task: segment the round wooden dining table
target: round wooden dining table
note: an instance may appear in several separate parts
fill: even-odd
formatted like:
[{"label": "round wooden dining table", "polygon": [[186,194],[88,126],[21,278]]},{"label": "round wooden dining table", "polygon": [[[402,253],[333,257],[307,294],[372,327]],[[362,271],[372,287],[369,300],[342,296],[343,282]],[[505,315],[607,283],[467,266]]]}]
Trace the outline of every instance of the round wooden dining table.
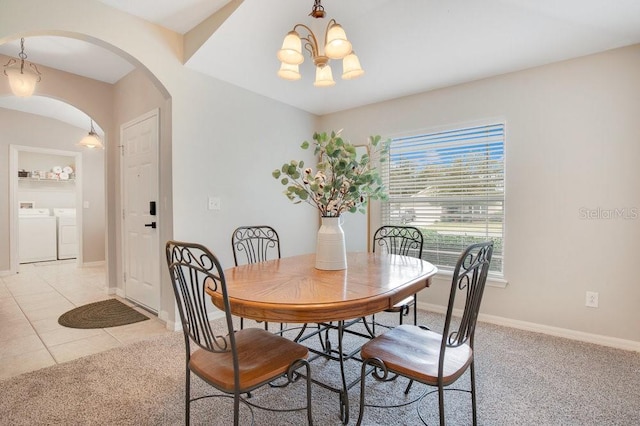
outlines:
[{"label": "round wooden dining table", "polygon": [[[315,254],[301,255],[234,267],[224,271],[232,313],[241,317],[270,322],[303,323],[337,321],[361,317],[381,312],[430,285],[431,278],[437,271],[437,267],[419,258],[381,253],[352,252],[347,254],[347,269],[331,271],[315,269]],[[220,294],[207,290],[217,308],[222,308]]]},{"label": "round wooden dining table", "polygon": [[[233,267],[224,271],[231,311],[236,316],[260,321],[286,323],[304,323],[303,331],[308,323],[322,324],[323,330],[334,329],[338,331],[338,350],[332,348],[327,334],[323,346],[324,350],[315,353],[338,361],[340,365],[341,387],[335,388],[316,380],[312,381],[340,394],[340,417],[346,425],[349,420],[349,398],[348,391],[358,381],[347,382],[345,374],[345,361],[354,356],[343,352],[342,337],[348,327],[346,320],[353,320],[381,312],[430,285],[431,279],[437,272],[437,267],[419,258],[383,253],[354,252],[347,254],[347,270],[320,270],[315,268],[315,254],[307,254]],[[221,294],[208,288],[213,304],[224,310]],[[308,339],[299,334],[296,341]]]}]

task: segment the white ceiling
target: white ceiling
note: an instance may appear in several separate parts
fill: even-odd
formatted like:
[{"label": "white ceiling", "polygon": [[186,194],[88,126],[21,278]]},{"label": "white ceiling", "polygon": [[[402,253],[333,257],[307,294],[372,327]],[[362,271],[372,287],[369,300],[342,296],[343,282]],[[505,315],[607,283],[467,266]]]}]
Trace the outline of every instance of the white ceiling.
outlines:
[{"label": "white ceiling", "polygon": [[[640,0],[323,0],[327,18],[318,21],[308,16],[314,0],[245,0],[238,8],[187,62],[185,66],[263,95],[319,115],[594,53],[640,42]],[[310,25],[321,39],[329,18],[335,18],[345,29],[366,72],[360,79],[348,81],[340,79],[341,65],[338,61],[331,61],[336,86],[329,88],[317,88],[312,85],[314,70],[308,56],[300,68],[303,78],[295,82],[281,80],[275,75],[279,65],[276,55],[285,34],[297,23]],[[24,44],[30,61],[113,84],[133,69],[132,65],[107,50],[81,41],[58,37],[29,37]],[[99,0],[105,4],[159,24],[180,33],[185,33],[229,2],[225,0]],[[18,56],[19,39],[0,46],[0,53],[10,56]],[[0,107],[6,106],[7,99],[0,99]]]}]

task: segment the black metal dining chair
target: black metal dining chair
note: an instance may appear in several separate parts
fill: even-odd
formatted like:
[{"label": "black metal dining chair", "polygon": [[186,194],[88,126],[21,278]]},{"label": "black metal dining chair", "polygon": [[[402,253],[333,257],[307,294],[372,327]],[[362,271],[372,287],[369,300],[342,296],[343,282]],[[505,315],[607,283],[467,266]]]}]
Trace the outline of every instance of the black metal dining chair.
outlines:
[{"label": "black metal dining chair", "polygon": [[[398,226],[386,225],[378,228],[374,234],[373,239],[372,251],[376,253],[376,248],[390,254],[410,256],[421,258],[423,249],[423,236],[420,230],[415,227],[409,226]],[[391,308],[385,310],[385,312],[393,312],[399,314],[399,325],[403,324],[403,317],[408,315],[409,311],[413,306],[413,323],[417,325],[417,296],[414,294],[400,301]],[[372,317],[372,328],[374,335],[376,325],[375,314]]]},{"label": "black metal dining chair", "polygon": [[279,235],[273,227],[264,225],[256,226],[241,226],[235,229],[232,234],[232,246],[235,266],[242,264],[251,264],[281,257]]},{"label": "black metal dining chair", "polygon": [[[241,226],[235,229],[232,234],[231,242],[235,266],[242,264],[251,264],[272,259],[279,259],[281,256],[279,235],[273,227],[264,225],[258,225],[256,226]],[[244,318],[240,317],[240,329],[244,328]],[[263,326],[268,330],[268,324],[266,321]],[[281,332],[284,326],[281,324]]]},{"label": "black metal dining chair", "polygon": [[[184,334],[186,355],[185,360],[185,424],[189,426],[191,402],[207,397],[227,397],[233,399],[234,425],[239,425],[240,402],[249,408],[253,425],[253,407],[275,411],[307,411],[307,422],[312,425],[311,396],[311,379],[307,347],[257,327],[234,331],[232,318],[224,273],[217,258],[203,245],[169,240],[166,244],[166,257]],[[306,376],[306,406],[288,409],[281,406],[271,408],[258,405],[254,402],[248,402],[243,396],[277,379],[286,378],[286,383],[268,388],[275,392],[281,387],[290,385]],[[223,332],[215,333],[208,318],[206,300],[211,297],[206,293],[207,289],[219,294],[222,301],[226,324]],[[216,394],[191,398],[191,373],[221,392]],[[304,370],[302,376],[298,373],[300,369]]]},{"label": "black metal dining chair", "polygon": [[[478,314],[483,295],[493,250],[493,241],[470,245],[461,253],[454,270],[443,330],[441,334],[415,325],[404,324],[390,330],[364,344],[360,352],[362,358],[360,408],[357,425],[362,424],[366,407],[390,408],[399,406],[366,404],[366,378],[370,373],[378,381],[392,381],[401,376],[411,379],[404,393],[409,393],[413,380],[437,388],[420,397],[415,401],[422,401],[423,397],[438,392],[439,424],[445,425],[444,390],[469,392],[471,396],[473,425],[477,425],[476,398],[474,360],[474,339]],[[470,389],[446,388],[458,380],[470,368]],[[453,317],[455,301],[459,301],[459,306],[455,306],[456,310],[462,309],[461,317]],[[455,300],[460,292],[461,300]]]}]

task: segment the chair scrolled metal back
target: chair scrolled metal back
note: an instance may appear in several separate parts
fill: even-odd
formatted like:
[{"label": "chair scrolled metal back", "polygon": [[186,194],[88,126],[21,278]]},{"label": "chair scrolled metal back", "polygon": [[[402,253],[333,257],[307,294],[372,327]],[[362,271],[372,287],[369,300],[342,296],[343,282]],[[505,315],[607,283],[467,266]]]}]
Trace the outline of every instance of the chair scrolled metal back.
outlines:
[{"label": "chair scrolled metal back", "polygon": [[419,258],[422,256],[423,244],[423,236],[421,232],[418,228],[410,226],[397,226],[385,225],[377,229],[373,238],[373,250],[375,253],[377,247],[384,249],[387,253],[410,256]]},{"label": "chair scrolled metal back", "polygon": [[[234,327],[224,273],[217,257],[201,244],[168,240],[166,244],[166,259],[182,325],[185,343],[185,419],[188,426],[190,419],[190,403],[203,397],[191,397],[191,373],[195,375],[220,392],[205,397],[222,397],[233,398],[234,416],[234,426],[240,423],[240,404],[248,408],[253,425],[253,407],[274,411],[282,411],[283,407],[266,407],[247,402],[243,395],[282,377],[288,380],[283,386],[288,386],[302,377],[306,377],[306,406],[290,408],[285,411],[307,411],[307,422],[312,425],[310,367],[308,361],[308,349],[299,344],[259,328],[249,328],[236,331]],[[213,295],[217,298],[216,306],[225,313],[225,326],[216,332],[212,327],[208,314],[207,299],[211,300]],[[300,369],[305,369],[304,373],[296,374]],[[197,347],[192,348],[192,341]],[[216,294],[210,295],[207,290]],[[269,388],[275,391],[279,388]]]},{"label": "chair scrolled metal back", "polygon": [[258,226],[241,226],[235,229],[232,234],[232,245],[235,265],[237,266],[241,263],[251,264],[281,257],[280,248],[280,242],[278,234],[272,226],[260,225]]},{"label": "chair scrolled metal back", "polygon": [[[231,242],[235,266],[242,264],[252,264],[282,257],[281,256],[279,235],[273,227],[265,225],[254,225],[252,226],[241,226],[236,228],[232,233]],[[240,329],[244,328],[244,323],[245,319],[240,317]],[[264,327],[267,331],[269,327],[268,322],[264,322]],[[284,324],[280,324],[280,331],[284,329]]]},{"label": "chair scrolled metal back", "polygon": [[[189,338],[199,346],[210,351],[228,351],[234,337],[224,338],[216,337],[211,328],[206,311],[200,308],[204,306],[204,302],[209,296],[204,292],[207,286],[222,294],[224,299],[228,304],[228,299],[224,277],[219,273],[222,269],[216,258],[203,245],[175,242],[168,242],[166,246],[166,255],[174,290],[174,295],[179,306],[179,311],[187,345],[189,346]],[[230,312],[230,306],[225,306],[225,311]],[[227,327],[233,328],[233,323],[227,323]]]},{"label": "chair scrolled metal back", "polygon": [[[411,226],[404,226],[387,225],[379,227],[374,234],[373,239],[372,251],[381,250],[387,253],[422,258],[423,244],[423,234],[418,228]],[[413,314],[414,326],[417,322],[417,297],[415,294],[402,300],[391,308],[385,310],[385,312],[395,312],[399,313],[399,324],[403,324],[403,317],[408,315],[411,307],[413,307],[414,316]],[[375,335],[376,319],[375,321],[375,314],[372,318],[372,330]]]},{"label": "chair scrolled metal back", "polygon": [[[469,343],[472,348],[476,324],[490,266],[493,250],[493,242],[487,242],[470,245],[460,256],[454,271],[450,293],[447,314],[447,318],[452,317],[453,319],[446,322],[443,331],[443,335],[447,336],[447,347],[454,347]],[[455,301],[458,293],[462,293],[465,303],[463,315],[455,327],[453,313]],[[445,347],[440,350],[444,354]]]},{"label": "chair scrolled metal back", "polygon": [[[444,391],[455,391],[471,393],[472,424],[477,425],[477,406],[474,360],[475,354],[474,345],[476,325],[488,275],[493,251],[493,242],[489,241],[470,245],[461,253],[454,269],[443,329],[440,333],[414,325],[401,325],[369,341],[362,346],[360,354],[362,359],[360,409],[357,425],[362,424],[366,407],[395,408],[400,405],[382,405],[366,404],[366,378],[369,374],[379,381],[391,381],[400,376],[410,379],[404,394],[408,394],[414,381],[437,388],[401,405],[425,400],[426,396],[437,393],[439,424],[445,426]],[[470,388],[458,388],[450,387],[469,369]],[[456,312],[462,309],[462,316],[454,315],[454,308]],[[417,412],[425,425],[421,411]]]}]

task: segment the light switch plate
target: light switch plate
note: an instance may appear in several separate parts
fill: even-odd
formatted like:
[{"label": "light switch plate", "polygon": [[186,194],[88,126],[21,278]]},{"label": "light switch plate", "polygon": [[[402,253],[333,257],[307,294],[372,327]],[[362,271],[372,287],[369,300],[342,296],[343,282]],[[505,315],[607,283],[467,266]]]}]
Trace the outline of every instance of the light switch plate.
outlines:
[{"label": "light switch plate", "polygon": [[211,210],[220,210],[221,208],[221,201],[219,197],[215,197],[209,196],[208,199],[208,209]]}]

